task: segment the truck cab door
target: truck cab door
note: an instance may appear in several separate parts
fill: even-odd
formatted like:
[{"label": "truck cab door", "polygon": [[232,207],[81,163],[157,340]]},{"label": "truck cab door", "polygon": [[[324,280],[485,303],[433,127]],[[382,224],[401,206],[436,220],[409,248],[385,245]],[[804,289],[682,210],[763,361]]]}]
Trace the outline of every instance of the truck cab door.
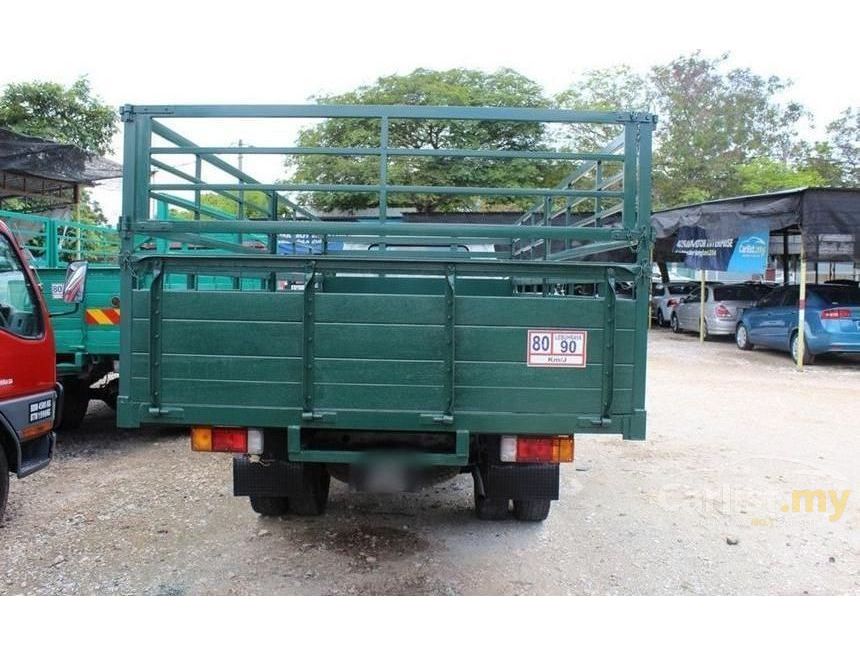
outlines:
[{"label": "truck cab door", "polygon": [[53,339],[49,319],[32,273],[22,261],[14,241],[4,232],[0,231],[0,355],[3,359],[0,363],[0,401],[41,392],[52,391],[55,384],[55,361]]}]

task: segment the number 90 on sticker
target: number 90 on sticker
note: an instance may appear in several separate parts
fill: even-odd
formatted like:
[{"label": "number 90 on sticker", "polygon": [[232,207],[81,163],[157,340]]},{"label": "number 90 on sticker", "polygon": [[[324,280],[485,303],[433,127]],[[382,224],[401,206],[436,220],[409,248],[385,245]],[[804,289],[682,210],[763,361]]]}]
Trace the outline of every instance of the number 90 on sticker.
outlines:
[{"label": "number 90 on sticker", "polygon": [[527,339],[527,366],[542,367],[586,367],[587,332],[580,330],[558,329],[548,329],[546,330],[528,330]]}]

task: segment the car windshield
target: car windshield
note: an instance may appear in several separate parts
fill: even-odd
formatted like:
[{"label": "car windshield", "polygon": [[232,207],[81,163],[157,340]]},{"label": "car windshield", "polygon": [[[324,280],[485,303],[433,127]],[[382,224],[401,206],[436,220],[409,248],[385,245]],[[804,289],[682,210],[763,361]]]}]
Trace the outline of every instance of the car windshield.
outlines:
[{"label": "car windshield", "polygon": [[760,296],[748,285],[728,285],[714,288],[714,298],[718,301],[752,301],[757,300]]},{"label": "car windshield", "polygon": [[690,293],[694,289],[696,285],[694,284],[687,284],[669,285],[668,289],[671,295],[686,295]]},{"label": "car windshield", "polygon": [[827,305],[834,306],[842,305],[851,306],[860,306],[860,288],[836,285],[816,285],[809,288],[815,294],[824,300]]}]

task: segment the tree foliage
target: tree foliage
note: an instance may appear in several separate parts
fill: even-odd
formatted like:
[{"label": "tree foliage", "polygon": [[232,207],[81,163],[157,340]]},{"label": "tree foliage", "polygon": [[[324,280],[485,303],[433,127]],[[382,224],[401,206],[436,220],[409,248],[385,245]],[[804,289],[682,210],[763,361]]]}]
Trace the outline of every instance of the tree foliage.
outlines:
[{"label": "tree foliage", "polygon": [[[827,127],[827,140],[811,143],[803,141],[798,134],[799,126],[809,115],[799,103],[781,100],[791,83],[776,76],[761,76],[747,68],[730,66],[728,55],[708,59],[697,52],[651,68],[641,75],[624,66],[590,70],[580,75],[570,87],[555,97],[557,106],[574,109],[649,110],[660,116],[654,139],[654,201],[656,208],[754,192],[763,192],[803,186],[858,185],[860,113],[849,108]],[[593,149],[611,138],[614,131],[608,126],[588,126],[563,133],[559,140],[566,148]]]},{"label": "tree foliage", "polygon": [[815,171],[824,178],[825,184],[836,186],[860,186],[860,108],[848,107],[835,120],[828,124],[825,131],[827,138],[804,148],[805,157],[803,161],[804,167]]},{"label": "tree foliage", "polygon": [[726,69],[727,55],[711,60],[696,53],[653,68],[648,77],[654,90],[655,108],[661,119],[656,141],[654,165],[655,202],[667,206],[685,202],[736,195],[743,193],[741,168],[758,159],[768,159],[786,163],[792,158],[797,141],[797,124],[806,115],[803,107],[793,101],[782,105],[777,98],[790,86],[789,82],[775,76],[762,77],[745,68]]},{"label": "tree foliage", "polygon": [[[543,107],[548,103],[537,83],[510,69],[502,69],[493,73],[464,69],[439,71],[417,69],[410,74],[381,77],[373,84],[339,95],[317,97],[319,104],[383,104],[524,107]],[[544,143],[545,130],[543,124],[473,121],[391,120],[389,136],[389,147],[423,149],[475,148],[525,150],[540,148]],[[534,186],[553,180],[553,165],[540,162],[398,157],[389,159],[389,184],[467,186]],[[301,157],[293,167],[293,180],[298,182],[376,184],[380,179],[379,159],[375,157],[344,157],[314,155]],[[298,142],[300,146],[375,147],[380,145],[379,121],[368,119],[335,119],[301,131]],[[394,206],[412,206],[421,211],[496,208],[514,200],[482,200],[470,197],[430,195],[390,194],[388,204]],[[368,208],[378,206],[378,194],[316,193],[305,199],[311,206],[323,210]]]},{"label": "tree foliage", "polygon": [[111,140],[117,129],[116,109],[103,103],[92,92],[87,77],[81,77],[67,88],[58,83],[38,81],[7,84],[0,96],[0,126],[24,134],[76,145],[88,151],[103,155],[111,152]]}]

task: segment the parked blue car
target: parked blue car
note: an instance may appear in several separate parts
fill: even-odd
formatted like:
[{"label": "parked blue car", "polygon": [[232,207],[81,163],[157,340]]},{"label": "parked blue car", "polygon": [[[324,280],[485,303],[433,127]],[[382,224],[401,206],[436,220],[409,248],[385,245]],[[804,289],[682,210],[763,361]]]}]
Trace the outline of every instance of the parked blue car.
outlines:
[{"label": "parked blue car", "polygon": [[[817,355],[828,353],[860,353],[860,288],[846,285],[826,284],[807,286],[805,313],[805,334],[804,363],[811,364]],[[735,333],[737,346],[743,350],[749,350],[756,346],[772,348],[790,352],[793,359],[797,359],[797,339],[799,286],[784,286],[775,289],[741,314]]]}]

